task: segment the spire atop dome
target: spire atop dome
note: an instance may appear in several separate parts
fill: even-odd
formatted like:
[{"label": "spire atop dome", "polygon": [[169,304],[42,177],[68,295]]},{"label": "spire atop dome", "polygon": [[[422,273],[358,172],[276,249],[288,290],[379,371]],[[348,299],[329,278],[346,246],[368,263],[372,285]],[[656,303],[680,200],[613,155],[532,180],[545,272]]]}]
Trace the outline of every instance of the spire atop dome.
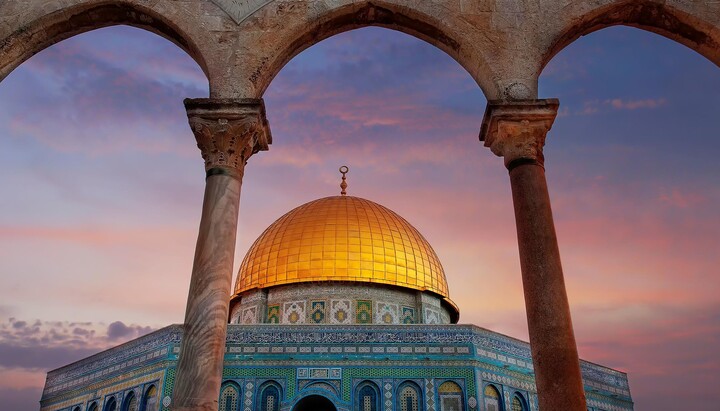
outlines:
[{"label": "spire atop dome", "polygon": [[346,189],[348,185],[346,181],[346,175],[349,171],[349,168],[346,166],[342,166],[338,169],[342,175],[342,181],[340,185],[341,189],[341,195],[344,196],[347,194]]}]

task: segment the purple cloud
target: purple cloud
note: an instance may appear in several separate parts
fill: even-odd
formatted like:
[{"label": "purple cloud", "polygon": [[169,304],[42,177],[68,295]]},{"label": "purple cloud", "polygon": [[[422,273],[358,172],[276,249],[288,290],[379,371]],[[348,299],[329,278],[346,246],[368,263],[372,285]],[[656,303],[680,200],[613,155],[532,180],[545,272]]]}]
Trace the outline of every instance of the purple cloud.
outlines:
[{"label": "purple cloud", "polygon": [[31,371],[46,371],[81,359],[110,347],[141,336],[153,331],[153,327],[134,325],[127,325],[120,321],[115,321],[106,326],[89,322],[79,323],[59,321],[43,321],[37,320],[31,323],[11,318],[0,324],[0,368],[9,369],[21,369]]}]

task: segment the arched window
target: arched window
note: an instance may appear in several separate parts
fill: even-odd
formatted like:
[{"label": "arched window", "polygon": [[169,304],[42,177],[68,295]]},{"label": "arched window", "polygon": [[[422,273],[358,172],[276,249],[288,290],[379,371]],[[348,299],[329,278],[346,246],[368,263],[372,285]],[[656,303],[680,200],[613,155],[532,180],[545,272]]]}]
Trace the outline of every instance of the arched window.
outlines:
[{"label": "arched window", "polygon": [[143,397],[142,403],[140,411],[157,411],[158,407],[158,401],[157,396],[158,392],[155,385],[152,385],[148,388],[147,388]]},{"label": "arched window", "polygon": [[440,404],[440,411],[463,411],[463,395],[462,388],[456,383],[451,381],[447,381],[440,385],[438,389]]},{"label": "arched window", "polygon": [[487,385],[484,390],[485,411],[503,411],[501,398],[498,390],[492,385]]},{"label": "arched window", "polygon": [[88,411],[96,411],[98,410],[98,406],[96,402],[94,402],[88,407]]},{"label": "arched window", "polygon": [[73,411],[81,411],[81,408],[79,406],[75,406],[77,407],[73,408]]},{"label": "arched window", "polygon": [[261,392],[260,401],[258,402],[257,411],[278,411],[279,409],[280,396],[278,388],[272,384],[268,384]]},{"label": "arched window", "polygon": [[399,404],[399,411],[420,411],[420,396],[418,388],[413,384],[407,383],[400,386],[398,398]]},{"label": "arched window", "polygon": [[378,401],[379,399],[378,390],[374,383],[369,382],[365,382],[359,386],[357,402],[357,409],[360,411],[378,411],[379,407]]},{"label": "arched window", "polygon": [[117,402],[114,397],[111,397],[106,403],[104,409],[104,411],[117,411]]},{"label": "arched window", "polygon": [[220,411],[237,411],[239,402],[239,393],[237,387],[233,384],[226,384],[221,390],[219,405]]},{"label": "arched window", "polygon": [[138,407],[139,405],[137,397],[133,391],[130,391],[126,396],[122,410],[125,411],[138,411]]},{"label": "arched window", "polygon": [[513,398],[511,406],[511,410],[514,411],[527,411],[527,407],[525,406],[525,402],[521,395],[516,393]]}]

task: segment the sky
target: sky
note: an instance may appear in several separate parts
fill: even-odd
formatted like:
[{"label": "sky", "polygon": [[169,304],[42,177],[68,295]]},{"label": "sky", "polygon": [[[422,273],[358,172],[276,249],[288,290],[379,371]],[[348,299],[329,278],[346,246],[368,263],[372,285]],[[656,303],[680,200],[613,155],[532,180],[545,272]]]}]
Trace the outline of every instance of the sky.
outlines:
[{"label": "sky", "polygon": [[[0,85],[0,219],[0,410],[36,410],[47,371],[183,319],[204,187],[204,166],[185,115],[182,98],[208,96],[208,82],[197,64],[174,44],[138,28],[113,27],[78,35],[42,51],[15,70]],[[720,162],[716,161],[720,148],[720,69],[693,51],[658,35],[618,26],[580,38],[556,56],[540,77],[540,98],[557,97],[562,105],[545,147],[546,170],[580,358],[627,372],[636,410],[716,410],[720,399],[720,217]],[[339,194],[339,165],[348,165],[348,193],[384,204],[406,218],[428,238],[444,265],[452,298],[460,308],[460,321],[528,340],[509,179],[502,162],[477,140],[486,101],[480,89],[464,69],[440,50],[408,35],[374,27],[336,35],[299,54],[276,77],[264,96],[274,139],[269,151],[256,154],[249,161],[243,181],[235,269],[254,240],[279,216],[310,199]]]}]

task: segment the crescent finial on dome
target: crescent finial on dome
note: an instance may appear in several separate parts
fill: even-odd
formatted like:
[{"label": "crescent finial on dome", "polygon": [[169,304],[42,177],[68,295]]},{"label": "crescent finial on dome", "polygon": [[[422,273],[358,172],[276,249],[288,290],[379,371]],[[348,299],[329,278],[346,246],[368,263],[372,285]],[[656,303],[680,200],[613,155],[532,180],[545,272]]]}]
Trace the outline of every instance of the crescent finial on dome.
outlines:
[{"label": "crescent finial on dome", "polygon": [[346,187],[347,189],[348,185],[346,181],[346,175],[349,171],[349,168],[346,166],[342,166],[338,169],[342,175],[342,181],[340,185],[341,189],[341,195],[344,196],[348,193],[346,193]]}]

